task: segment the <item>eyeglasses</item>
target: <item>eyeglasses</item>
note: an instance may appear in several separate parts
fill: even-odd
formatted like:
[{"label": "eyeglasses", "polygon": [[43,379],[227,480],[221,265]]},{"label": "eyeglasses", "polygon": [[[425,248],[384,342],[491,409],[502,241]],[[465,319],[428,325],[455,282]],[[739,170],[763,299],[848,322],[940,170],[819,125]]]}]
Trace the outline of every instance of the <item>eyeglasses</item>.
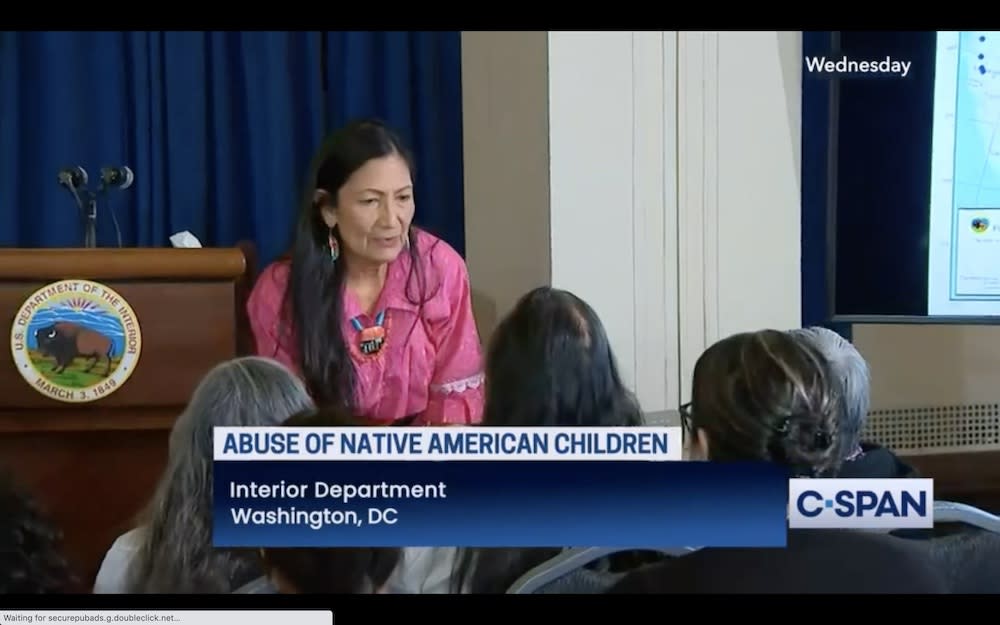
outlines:
[{"label": "eyeglasses", "polygon": [[681,424],[686,434],[693,434],[692,402],[682,404],[679,408],[679,412],[681,419]]}]

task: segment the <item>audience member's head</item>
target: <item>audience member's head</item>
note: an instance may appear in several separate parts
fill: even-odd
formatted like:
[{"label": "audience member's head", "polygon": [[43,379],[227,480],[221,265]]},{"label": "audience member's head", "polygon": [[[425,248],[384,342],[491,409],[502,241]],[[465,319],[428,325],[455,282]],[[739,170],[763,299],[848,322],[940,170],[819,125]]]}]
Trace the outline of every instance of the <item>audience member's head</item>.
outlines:
[{"label": "audience member's head", "polygon": [[545,426],[621,426],[642,424],[641,411],[634,397],[621,381],[612,349],[601,321],[590,306],[570,292],[542,286],[531,291],[521,298],[513,310],[497,327],[491,340],[486,363],[486,401],[483,425],[524,427]]},{"label": "audience member's head", "polygon": [[329,405],[321,408],[311,406],[291,415],[280,424],[285,427],[364,427],[369,425],[368,421],[362,418],[355,417],[346,413],[343,408],[333,405]]},{"label": "audience member's head", "polygon": [[47,518],[30,495],[16,485],[10,476],[5,473],[0,476],[0,595],[17,594],[48,594],[72,592],[78,590],[77,582],[62,552],[62,534]]},{"label": "audience member's head", "polygon": [[[276,589],[283,594],[365,594],[379,592],[401,560],[403,550],[399,548],[263,548],[261,552],[264,568]],[[338,410],[327,408],[320,410],[308,409],[294,415],[282,424],[289,427],[349,427],[363,425],[363,421],[349,416]]]},{"label": "audience member's head", "polygon": [[313,405],[301,381],[280,364],[264,358],[248,357],[235,359],[219,365],[207,374],[197,387],[187,408],[175,423],[170,438],[167,465],[154,494],[144,513],[142,544],[129,570],[131,593],[227,593],[256,575],[257,560],[252,555],[212,547],[213,481],[213,431],[215,427],[277,426],[294,414]]},{"label": "audience member's head", "polygon": [[841,414],[839,422],[839,454],[842,459],[850,458],[861,450],[861,438],[866,423],[870,405],[870,370],[867,362],[853,344],[832,330],[820,327],[810,327],[790,331],[791,335],[797,339],[808,343],[823,355],[829,364],[831,376],[840,387],[841,402]]},{"label": "audience member's head", "polygon": [[[555,426],[560,427],[641,426],[643,417],[637,400],[622,382],[611,346],[603,325],[595,311],[580,298],[566,291],[549,287],[539,287],[524,295],[494,331],[486,359],[486,396],[483,425],[522,427]],[[558,553],[559,548],[490,548],[486,549],[460,549],[456,558],[452,584],[454,592],[501,593],[523,573]]]},{"label": "audience member's head", "polygon": [[712,461],[770,461],[790,467],[795,475],[820,476],[833,474],[839,465],[839,392],[822,355],[810,344],[798,341],[786,333],[772,330],[738,334],[719,341],[707,349],[698,360],[694,368],[691,404],[682,408],[682,416],[699,455]]}]

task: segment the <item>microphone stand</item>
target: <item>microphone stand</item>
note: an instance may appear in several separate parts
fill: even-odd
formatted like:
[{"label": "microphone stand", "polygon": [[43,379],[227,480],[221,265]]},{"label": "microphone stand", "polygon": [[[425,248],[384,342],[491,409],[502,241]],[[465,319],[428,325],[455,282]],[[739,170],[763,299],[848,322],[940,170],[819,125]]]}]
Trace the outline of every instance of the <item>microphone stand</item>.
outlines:
[{"label": "microphone stand", "polygon": [[97,248],[97,242],[96,228],[97,218],[97,195],[89,190],[85,190],[86,199],[86,207],[83,211],[84,223],[84,248]]}]

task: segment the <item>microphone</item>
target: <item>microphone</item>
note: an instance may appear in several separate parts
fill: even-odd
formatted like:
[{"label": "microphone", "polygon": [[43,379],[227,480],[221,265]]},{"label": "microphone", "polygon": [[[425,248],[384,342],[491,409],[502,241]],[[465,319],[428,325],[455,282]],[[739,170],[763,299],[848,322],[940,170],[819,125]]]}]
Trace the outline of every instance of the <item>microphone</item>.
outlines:
[{"label": "microphone", "polygon": [[58,176],[59,185],[65,186],[73,190],[88,184],[88,175],[85,169],[80,166],[73,166],[75,167],[65,168],[59,171]]},{"label": "microphone", "polygon": [[[134,182],[134,172],[127,166],[119,167],[102,167],[100,171],[100,176],[101,182],[99,192],[105,195],[110,188],[117,188],[121,190],[129,189]],[[115,229],[118,245],[118,247],[122,247],[122,236],[116,213],[113,207],[109,204],[113,224]]]},{"label": "microphone", "polygon": [[84,227],[84,246],[88,248],[96,247],[96,232],[95,228],[96,216],[96,200],[93,193],[87,187],[89,178],[85,169],[81,166],[74,166],[60,170],[57,177],[60,185],[66,187],[72,195],[80,211]]},{"label": "microphone", "polygon": [[103,188],[109,188],[116,187],[122,190],[129,188],[134,182],[134,172],[127,166],[119,167],[103,167],[101,170],[101,182]]}]

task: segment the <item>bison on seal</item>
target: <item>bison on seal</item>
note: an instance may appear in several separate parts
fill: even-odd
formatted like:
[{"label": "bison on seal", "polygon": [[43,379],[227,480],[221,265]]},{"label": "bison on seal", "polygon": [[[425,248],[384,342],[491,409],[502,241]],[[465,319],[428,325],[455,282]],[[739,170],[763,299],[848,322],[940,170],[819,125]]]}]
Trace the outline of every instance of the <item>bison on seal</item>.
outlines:
[{"label": "bison on seal", "polygon": [[110,375],[114,344],[110,338],[101,333],[72,322],[58,322],[36,331],[35,336],[39,351],[44,355],[54,357],[56,364],[52,373],[61,373],[79,356],[89,359],[89,364],[85,370],[88,374],[102,357],[107,359],[103,377]]}]

